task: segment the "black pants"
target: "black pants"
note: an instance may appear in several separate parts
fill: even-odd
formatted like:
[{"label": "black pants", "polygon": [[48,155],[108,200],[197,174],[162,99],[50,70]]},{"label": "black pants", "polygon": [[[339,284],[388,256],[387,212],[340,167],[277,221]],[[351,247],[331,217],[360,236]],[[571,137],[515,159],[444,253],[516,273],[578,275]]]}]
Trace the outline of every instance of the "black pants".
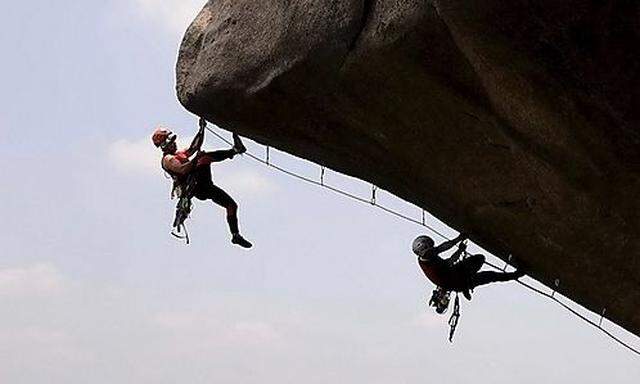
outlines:
[{"label": "black pants", "polygon": [[460,262],[454,267],[459,276],[464,276],[465,284],[469,290],[479,286],[489,284],[495,282],[503,282],[513,280],[519,276],[517,272],[511,272],[507,273],[503,272],[487,271],[479,271],[485,262],[485,257],[479,253],[468,257]]},{"label": "black pants", "polygon": [[[200,200],[211,200],[216,204],[226,209],[227,213],[227,220],[231,234],[235,234],[239,233],[237,213],[238,205],[230,195],[213,183],[211,175],[211,170],[209,164],[206,165],[201,165],[196,168],[196,185],[194,193],[194,197]],[[220,161],[232,158],[235,153],[233,150],[219,150],[221,151],[208,152],[205,156],[209,157],[212,162]]]}]

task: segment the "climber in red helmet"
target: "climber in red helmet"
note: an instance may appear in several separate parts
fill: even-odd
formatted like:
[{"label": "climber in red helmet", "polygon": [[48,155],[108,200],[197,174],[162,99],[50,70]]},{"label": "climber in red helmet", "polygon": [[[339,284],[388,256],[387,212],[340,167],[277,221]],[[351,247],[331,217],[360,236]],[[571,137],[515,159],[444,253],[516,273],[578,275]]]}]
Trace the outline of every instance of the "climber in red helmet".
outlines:
[{"label": "climber in red helmet", "polygon": [[[437,313],[444,313],[448,307],[449,301],[449,293],[453,291],[462,293],[467,300],[471,300],[470,291],[479,286],[495,282],[503,282],[517,279],[525,275],[522,271],[508,272],[480,271],[485,261],[485,256],[478,254],[471,255],[458,262],[461,256],[466,253],[465,235],[461,234],[456,238],[436,246],[432,238],[424,235],[417,237],[413,242],[412,247],[413,251],[418,257],[418,262],[423,272],[437,287],[433,292],[429,304],[435,307]],[[443,259],[439,255],[458,244],[458,248],[449,259]]]},{"label": "climber in red helmet", "polygon": [[239,232],[237,215],[238,205],[225,191],[215,185],[212,180],[211,169],[211,163],[233,158],[237,154],[247,152],[238,135],[233,134],[234,145],[231,149],[206,152],[200,150],[204,140],[204,132],[207,122],[202,117],[199,122],[199,131],[192,141],[190,146],[183,150],[178,150],[176,143],[176,135],[168,130],[160,128],[156,129],[152,136],[153,144],[162,150],[163,154],[161,166],[174,179],[174,191],[179,197],[185,189],[191,189],[190,195],[200,200],[210,200],[226,209],[228,223],[232,236],[232,243],[248,249],[253,245],[241,236]]}]

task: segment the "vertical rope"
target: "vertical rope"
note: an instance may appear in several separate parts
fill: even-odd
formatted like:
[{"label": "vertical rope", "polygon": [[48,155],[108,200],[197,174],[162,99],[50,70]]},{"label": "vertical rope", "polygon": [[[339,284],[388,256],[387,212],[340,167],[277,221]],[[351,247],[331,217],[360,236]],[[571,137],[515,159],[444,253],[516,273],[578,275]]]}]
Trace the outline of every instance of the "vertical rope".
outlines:
[{"label": "vertical rope", "polygon": [[553,293],[552,291],[551,297],[553,298],[555,294],[558,287],[559,287],[560,281],[559,279],[555,279],[554,284]]},{"label": "vertical rope", "polygon": [[455,297],[453,313],[449,319],[448,323],[450,327],[449,337],[449,341],[453,343],[453,337],[459,321],[460,315],[460,311],[459,296],[457,292],[456,293],[456,297]]},{"label": "vertical rope", "polygon": [[376,197],[377,187],[374,185],[372,185],[372,190],[371,199],[370,203],[373,205],[376,205]]},{"label": "vertical rope", "polygon": [[509,254],[508,259],[505,263],[505,264],[502,270],[504,272],[506,272],[507,267],[511,264],[512,256],[512,254]]}]

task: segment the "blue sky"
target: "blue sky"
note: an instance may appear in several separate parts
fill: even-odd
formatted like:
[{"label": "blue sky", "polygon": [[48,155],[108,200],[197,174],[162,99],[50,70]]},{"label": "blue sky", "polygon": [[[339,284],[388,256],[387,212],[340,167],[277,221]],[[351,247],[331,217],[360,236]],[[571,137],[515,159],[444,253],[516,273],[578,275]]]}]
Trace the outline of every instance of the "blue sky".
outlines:
[{"label": "blue sky", "polygon": [[[635,383],[640,375],[640,365],[635,357],[557,307],[512,283],[478,289],[471,303],[464,302],[455,344],[446,342],[447,321],[426,308],[425,300],[432,287],[419,272],[409,246],[421,228],[291,179],[244,158],[215,166],[214,178],[240,202],[240,226],[256,246],[249,252],[230,245],[223,210],[200,202],[189,224],[194,243],[188,248],[167,235],[174,205],[168,200],[170,185],[158,168],[159,158],[148,137],[153,127],[160,123],[187,137],[195,131],[197,121],[178,104],[174,90],[174,63],[182,33],[201,6],[203,1],[118,0],[114,1],[11,2],[0,12],[3,91],[0,95],[0,141],[3,166],[0,188],[0,234],[4,250],[0,255],[0,383],[286,383],[293,382],[422,383],[436,376],[452,383],[533,383],[569,380],[585,383]],[[271,159],[287,167],[313,175],[318,169],[302,161],[276,152]],[[329,173],[328,181],[366,196],[368,184]],[[379,200],[419,216],[416,209],[382,193]],[[209,136],[206,146],[212,149],[223,145]],[[635,340],[607,323],[623,337]],[[252,143],[249,150],[262,150]]]}]

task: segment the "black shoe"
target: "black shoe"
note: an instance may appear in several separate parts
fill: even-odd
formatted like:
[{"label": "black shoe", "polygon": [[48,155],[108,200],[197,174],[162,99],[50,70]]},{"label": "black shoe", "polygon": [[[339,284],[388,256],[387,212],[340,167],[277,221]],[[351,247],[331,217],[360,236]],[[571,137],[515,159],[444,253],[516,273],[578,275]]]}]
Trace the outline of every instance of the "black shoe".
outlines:
[{"label": "black shoe", "polygon": [[234,141],[233,150],[234,150],[236,154],[241,154],[245,153],[247,149],[246,148],[243,144],[239,136],[235,133],[233,133],[233,143]]},{"label": "black shoe", "polygon": [[231,242],[244,248],[251,248],[252,244],[241,236],[239,233],[235,233],[237,234],[233,234]]},{"label": "black shoe", "polygon": [[526,275],[524,271],[520,270],[515,270],[517,271],[512,272],[514,279],[518,279]]},{"label": "black shoe", "polygon": [[469,290],[465,290],[462,292],[465,298],[469,301],[471,301],[472,298],[470,293]]}]

